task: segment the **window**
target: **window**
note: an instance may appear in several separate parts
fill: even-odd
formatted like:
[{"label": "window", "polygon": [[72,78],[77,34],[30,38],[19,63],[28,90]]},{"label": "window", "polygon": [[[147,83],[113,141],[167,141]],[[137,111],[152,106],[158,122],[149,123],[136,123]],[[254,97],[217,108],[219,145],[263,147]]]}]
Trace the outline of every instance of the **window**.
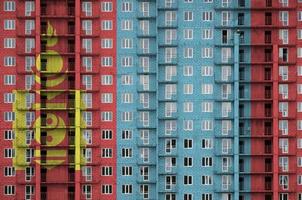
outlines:
[{"label": "window", "polygon": [[122,184],[122,193],[125,194],[132,194],[132,185],[128,184],[124,184],[123,186]]},{"label": "window", "polygon": [[288,11],[280,11],[279,14],[279,19],[281,22],[283,26],[288,26],[289,24],[289,15]]},{"label": "window", "polygon": [[193,29],[184,29],[184,33],[183,31],[184,37],[183,35],[184,39],[189,40],[193,39]]},{"label": "window", "polygon": [[203,29],[202,32],[202,39],[206,40],[213,39],[213,29]]},{"label": "window", "polygon": [[142,89],[146,91],[147,90],[149,90],[150,85],[149,84],[150,82],[149,75],[140,75],[139,78],[139,82],[142,87]]},{"label": "window", "polygon": [[213,12],[211,11],[206,11],[202,12],[202,20],[205,21],[212,21],[213,19]]},{"label": "window", "polygon": [[302,112],[302,102],[297,102],[297,112]]},{"label": "window", "polygon": [[83,166],[81,170],[82,170],[82,174],[84,178],[85,176],[85,181],[92,181],[92,167],[90,166]]},{"label": "window", "polygon": [[213,56],[213,48],[208,47],[206,48],[202,48],[202,58],[212,58]]},{"label": "window", "polygon": [[302,11],[298,11],[297,15],[298,19],[296,20],[301,21],[302,21]]},{"label": "window", "polygon": [[211,66],[202,66],[201,69],[201,75],[204,76],[213,76],[213,67]]},{"label": "window", "polygon": [[193,58],[193,48],[184,48],[184,58]]},{"label": "window", "polygon": [[193,129],[193,120],[184,120],[183,123],[183,127],[184,131],[192,131]]},{"label": "window", "polygon": [[212,149],[213,147],[213,139],[202,139],[201,142],[201,148],[204,149]]},{"label": "window", "polygon": [[101,2],[101,11],[104,12],[112,12],[113,9],[112,2]]},{"label": "window", "polygon": [[184,185],[192,185],[193,183],[193,176],[191,176],[185,175],[184,178]]},{"label": "window", "polygon": [[302,94],[302,84],[297,84],[297,94]]},{"label": "window", "polygon": [[[165,32],[165,44],[172,44],[174,40],[175,42],[177,38],[177,31],[174,29],[166,29]],[[191,37],[190,36],[189,33],[190,31],[187,32],[188,34],[187,36],[186,34],[186,31],[188,29],[185,29],[184,32],[185,36],[184,34],[184,39],[186,39],[186,36]],[[192,33],[193,35],[193,32]]]},{"label": "window", "polygon": [[186,112],[193,112],[193,102],[184,102],[183,105],[183,111]]},{"label": "window", "polygon": [[101,96],[101,103],[112,103],[113,101],[113,94],[111,93],[102,93]]},{"label": "window", "polygon": [[14,38],[4,38],[4,48],[15,48],[16,46],[16,39]]},{"label": "window", "polygon": [[87,39],[82,39],[82,47],[85,51],[85,53],[92,53],[92,39],[89,39],[85,38]]},{"label": "window", "polygon": [[213,112],[213,102],[202,102],[201,104],[202,112]]},{"label": "window", "polygon": [[165,48],[165,62],[168,63],[172,63],[177,56],[177,49],[175,48]]},{"label": "window", "polygon": [[15,30],[15,20],[4,20],[4,30]]},{"label": "window", "polygon": [[124,122],[131,122],[133,119],[133,112],[122,112],[121,115],[121,120]]},{"label": "window", "polygon": [[224,81],[230,81],[232,72],[232,67],[230,66],[222,66],[221,69],[221,80]]},{"label": "window", "polygon": [[101,113],[101,120],[104,121],[112,121],[113,116],[112,112],[106,111],[108,112],[104,111],[102,112]]},{"label": "window", "polygon": [[122,139],[124,140],[128,140],[132,139],[132,131],[130,130],[122,130]]},{"label": "window", "polygon": [[106,30],[112,30],[113,26],[113,24],[112,20],[102,20],[101,23],[101,29],[105,31]]},{"label": "window", "polygon": [[302,157],[297,157],[297,167],[302,167]]},{"label": "window", "polygon": [[140,104],[142,104],[143,108],[149,108],[149,103],[150,105],[149,101],[150,101],[149,93],[140,93],[139,96],[140,100]]},{"label": "window", "polygon": [[5,185],[4,188],[4,195],[15,195],[15,186],[13,185]]},{"label": "window", "polygon": [[193,84],[184,84],[183,86],[184,90],[184,94],[193,94]]},{"label": "window", "polygon": [[34,75],[25,75],[25,89],[28,90],[32,89],[32,85],[33,86],[35,82],[34,77]]},{"label": "window", "polygon": [[33,29],[34,31],[35,25],[35,20],[25,20],[25,33],[26,35],[30,35],[32,32]]},{"label": "window", "polygon": [[[212,198],[212,194],[210,193],[203,193],[201,197],[201,200],[214,200]],[[223,200],[225,200],[224,198]]]},{"label": "window", "polygon": [[113,40],[111,39],[106,38],[108,39],[101,39],[101,48],[106,49],[111,49],[113,45]]},{"label": "window", "polygon": [[185,11],[184,14],[184,21],[193,21],[193,12],[191,11]]},{"label": "window", "polygon": [[122,166],[122,171],[121,169],[122,173],[121,171],[122,176],[132,176],[132,167],[130,166]]},{"label": "window", "polygon": [[91,199],[92,195],[92,186],[90,185],[83,185],[82,188],[82,192],[84,195],[86,199]]},{"label": "window", "polygon": [[85,69],[85,71],[88,71],[86,72],[91,71],[92,71],[92,57],[82,57],[82,65]]},{"label": "window", "polygon": [[193,140],[191,139],[184,139],[184,148],[187,149],[192,149],[193,147]]},{"label": "window", "polygon": [[101,66],[104,67],[111,67],[113,62],[113,61],[112,57],[101,57]]},{"label": "window", "polygon": [[82,116],[86,126],[91,126],[92,124],[92,112],[90,112],[84,111],[83,113],[82,111]]},{"label": "window", "polygon": [[289,33],[287,29],[280,29],[279,32],[279,38],[282,42],[282,44],[288,44],[289,37]]},{"label": "window", "polygon": [[202,157],[201,162],[201,166],[204,167],[212,167],[213,163],[212,157]]},{"label": "window", "polygon": [[92,130],[83,130],[83,139],[85,140],[86,144],[92,144]]},{"label": "window", "polygon": [[33,1],[25,1],[25,16],[30,16],[31,14],[35,9],[35,2]]},{"label": "window", "polygon": [[101,175],[104,176],[112,176],[113,172],[113,168],[109,166],[102,166],[101,169]]},{"label": "window", "polygon": [[302,138],[297,138],[297,147],[298,149],[302,149]]},{"label": "window", "polygon": [[35,39],[33,38],[25,38],[25,53],[33,53],[33,49],[35,48]]},{"label": "window", "polygon": [[101,157],[104,158],[112,158],[112,156],[113,152],[111,148],[104,148],[102,149],[102,153]]},{"label": "window", "polygon": [[16,8],[15,1],[4,1],[4,11],[8,12],[13,11],[15,11]]},{"label": "window", "polygon": [[123,2],[122,5],[122,12],[132,12],[132,2]]},{"label": "window", "polygon": [[139,112],[139,120],[142,124],[145,128],[146,127],[149,126],[150,122],[150,116],[149,112],[145,111],[146,112]]},{"label": "window", "polygon": [[133,57],[128,56],[126,57],[122,57],[121,59],[121,63],[123,67],[132,67],[133,65]]},{"label": "window", "polygon": [[202,84],[201,91],[202,94],[212,94],[213,92],[213,85],[211,84]]},{"label": "window", "polygon": [[15,120],[15,112],[4,112],[4,120],[7,122],[11,122]]},{"label": "window", "polygon": [[122,95],[121,101],[122,99],[122,103],[133,103],[133,93],[122,93],[122,94],[121,97]]},{"label": "window", "polygon": [[297,58],[302,58],[302,48],[297,48]]},{"label": "window", "polygon": [[11,140],[15,139],[15,134],[13,130],[5,130],[4,133],[4,140]]},{"label": "window", "polygon": [[204,131],[208,131],[213,130],[213,121],[211,120],[203,120],[201,121],[202,125],[202,130]]},{"label": "window", "polygon": [[133,40],[128,38],[123,38],[121,42],[122,47],[121,45],[121,47],[124,49],[132,49],[133,45]]},{"label": "window", "polygon": [[222,152],[223,154],[227,154],[230,153],[232,144],[232,141],[229,139],[222,139],[222,145],[221,143],[222,147]]},{"label": "window", "polygon": [[113,189],[111,188],[113,188],[112,185],[104,184],[102,186],[102,194],[112,194]]},{"label": "window", "polygon": [[231,184],[231,176],[229,175],[224,175],[220,178],[222,179],[221,183],[222,181],[222,190],[228,190]]},{"label": "window", "polygon": [[279,175],[279,184],[282,188],[283,190],[287,190],[288,189],[289,181],[289,176],[287,175]]},{"label": "window", "polygon": [[150,27],[149,29],[150,25],[150,24],[148,20],[140,20],[140,32],[144,35],[149,35],[149,33]]},{"label": "window", "polygon": [[131,75],[122,75],[121,78],[121,84],[124,85],[132,85],[133,83],[133,76]]},{"label": "window", "polygon": [[6,177],[10,177],[15,176],[15,168],[11,166],[6,166],[8,167],[4,167],[4,176]]},{"label": "window", "polygon": [[113,79],[112,75],[102,75],[101,78],[101,85],[112,85],[113,84],[113,80],[111,79]]},{"label": "window", "polygon": [[85,30],[85,34],[88,35],[92,35],[92,20],[83,20],[82,23],[82,28],[84,32]]},{"label": "window", "polygon": [[212,176],[207,176],[203,175],[202,177],[201,175],[201,184],[204,185],[212,185]]},{"label": "window", "polygon": [[221,62],[224,63],[228,63],[230,60],[232,55],[231,52],[231,48],[221,48]]},{"label": "window", "polygon": [[132,148],[122,148],[122,152],[121,150],[122,154],[121,152],[122,158],[131,158],[132,156]]},{"label": "window", "polygon": [[122,28],[121,29],[125,31],[129,31],[133,29],[133,21],[131,20],[122,20],[121,23]]},{"label": "window", "polygon": [[297,29],[297,39],[300,40],[302,39],[302,29]]},{"label": "window", "polygon": [[104,130],[101,131],[103,141],[104,140],[111,140],[112,138],[112,133],[113,135],[112,130],[106,130],[108,129]]},{"label": "window", "polygon": [[33,56],[25,56],[25,71],[29,72],[33,70],[32,69],[35,65],[35,57]]},{"label": "window", "polygon": [[302,185],[302,175],[297,175],[297,183],[298,185]]},{"label": "window", "polygon": [[166,11],[165,14],[165,25],[168,26],[172,26],[176,20],[177,13],[174,11]]},{"label": "window", "polygon": [[86,13],[85,14],[85,16],[92,16],[92,2],[82,2],[82,12]]},{"label": "window", "polygon": [[191,157],[184,157],[184,164],[182,164],[186,167],[192,167],[193,165],[193,158]]},{"label": "window", "polygon": [[9,67],[17,66],[16,65],[16,57],[10,56],[5,56],[4,59],[4,66]]},{"label": "window", "polygon": [[5,149],[4,150],[4,157],[7,158],[14,158],[15,156],[15,149],[7,148]]},{"label": "window", "polygon": [[183,75],[186,76],[193,76],[193,66],[184,66],[183,69]]}]

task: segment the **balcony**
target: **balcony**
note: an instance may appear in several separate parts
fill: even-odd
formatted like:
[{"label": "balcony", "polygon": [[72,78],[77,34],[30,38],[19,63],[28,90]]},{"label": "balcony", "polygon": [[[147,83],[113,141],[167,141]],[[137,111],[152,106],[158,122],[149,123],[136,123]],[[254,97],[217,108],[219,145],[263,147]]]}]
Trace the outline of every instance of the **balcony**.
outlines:
[{"label": "balcony", "polygon": [[75,163],[75,156],[73,155],[68,155],[68,163],[71,164]]},{"label": "balcony", "polygon": [[41,200],[47,200],[47,192],[41,192]]},{"label": "balcony", "polygon": [[265,177],[265,190],[272,190],[272,177]]},{"label": "balcony", "polygon": [[265,163],[265,172],[272,172],[272,163]]},{"label": "balcony", "polygon": [[272,145],[270,140],[266,140],[264,146],[264,153],[267,154],[271,154],[272,152]]}]

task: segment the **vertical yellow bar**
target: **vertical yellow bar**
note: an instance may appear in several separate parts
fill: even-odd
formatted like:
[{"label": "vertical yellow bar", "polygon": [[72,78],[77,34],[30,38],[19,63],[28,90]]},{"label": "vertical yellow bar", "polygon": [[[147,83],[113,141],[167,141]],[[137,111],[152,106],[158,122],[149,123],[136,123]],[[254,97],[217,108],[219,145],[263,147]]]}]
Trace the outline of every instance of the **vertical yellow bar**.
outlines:
[{"label": "vertical yellow bar", "polygon": [[80,90],[76,90],[75,93],[75,170],[80,170],[81,156],[80,148],[81,134],[81,115],[80,111],[81,101],[80,94]]}]

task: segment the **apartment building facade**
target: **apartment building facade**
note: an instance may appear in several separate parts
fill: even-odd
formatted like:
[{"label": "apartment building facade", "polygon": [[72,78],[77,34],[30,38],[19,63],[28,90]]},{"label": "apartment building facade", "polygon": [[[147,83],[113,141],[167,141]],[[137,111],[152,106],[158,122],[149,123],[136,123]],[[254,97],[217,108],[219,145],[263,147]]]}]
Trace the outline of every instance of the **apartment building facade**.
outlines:
[{"label": "apartment building facade", "polygon": [[19,0],[2,0],[0,4],[1,83],[0,107],[1,129],[0,190],[0,199],[52,200],[56,199],[77,200],[91,199],[120,200],[144,199],[155,200],[302,200],[302,120],[300,116],[302,112],[302,45],[302,0],[272,0]]}]

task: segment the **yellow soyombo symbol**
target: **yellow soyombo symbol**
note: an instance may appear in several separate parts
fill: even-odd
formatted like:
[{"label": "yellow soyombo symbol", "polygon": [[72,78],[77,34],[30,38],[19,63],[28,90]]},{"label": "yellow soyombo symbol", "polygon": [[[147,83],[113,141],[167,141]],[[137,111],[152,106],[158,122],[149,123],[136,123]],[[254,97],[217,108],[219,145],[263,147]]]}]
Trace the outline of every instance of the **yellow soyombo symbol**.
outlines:
[{"label": "yellow soyombo symbol", "polygon": [[[52,112],[47,112],[46,121],[47,121],[45,126],[41,127],[41,117],[37,115],[35,121],[31,127],[28,127],[25,123],[27,109],[22,109],[24,102],[26,102],[26,97],[27,91],[18,90],[13,92],[16,93],[16,101],[13,105],[13,110],[16,114],[16,119],[13,124],[13,129],[15,132],[16,137],[13,143],[13,146],[16,152],[16,156],[13,161],[13,163],[17,170],[23,170],[30,164],[26,159],[29,147],[25,133],[28,129],[35,130],[35,142],[37,143],[41,143],[40,133],[41,135],[41,129],[47,132],[47,139],[46,146],[50,146],[54,147],[60,145],[66,137],[67,133],[66,125],[63,118]],[[67,76],[65,72],[62,72],[63,68],[63,57],[56,51],[47,49],[45,52],[37,56],[36,61],[36,70],[41,72],[41,59],[47,59],[46,70],[50,74],[44,73],[43,76],[47,77],[46,86],[47,89],[51,89],[57,87],[66,80]],[[67,161],[67,149],[51,149],[47,148],[46,167],[48,168],[52,168],[61,164]],[[56,36],[56,30],[48,21],[47,34],[41,36],[47,41],[46,47],[53,47],[58,43],[58,39]],[[46,106],[51,105],[55,107],[67,108],[67,102],[58,102],[54,103],[57,97],[64,92],[59,90],[45,93],[47,97],[47,100],[54,100],[54,102],[48,102]],[[80,127],[75,127],[76,139],[75,143],[76,151],[75,155],[77,164],[75,169],[79,171],[79,163],[81,159],[80,151],[81,139],[80,133],[81,131]],[[80,91],[76,91],[76,116],[76,122],[80,124],[84,124],[80,114],[80,107],[83,107],[80,98]],[[34,161],[39,164],[41,164],[41,150],[35,150]],[[36,83],[41,84],[41,79],[36,73],[35,78]],[[40,109],[40,103],[36,103],[31,107],[35,109]],[[39,94],[40,94],[40,91],[34,91]]]}]

